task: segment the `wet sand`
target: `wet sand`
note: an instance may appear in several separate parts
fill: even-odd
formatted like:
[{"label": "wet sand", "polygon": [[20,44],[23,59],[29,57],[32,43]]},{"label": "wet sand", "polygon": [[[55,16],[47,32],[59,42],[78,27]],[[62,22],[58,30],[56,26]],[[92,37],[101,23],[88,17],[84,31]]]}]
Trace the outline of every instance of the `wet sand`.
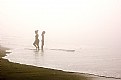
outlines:
[{"label": "wet sand", "polygon": [[48,69],[49,68],[38,67],[27,65],[15,63],[9,62],[8,60],[1,58],[4,57],[6,54],[5,50],[8,48],[6,48],[0,47],[0,72],[1,70],[0,75],[0,80],[119,80],[121,79],[108,78],[96,76],[88,74],[80,73],[69,72],[65,72],[60,70]]}]

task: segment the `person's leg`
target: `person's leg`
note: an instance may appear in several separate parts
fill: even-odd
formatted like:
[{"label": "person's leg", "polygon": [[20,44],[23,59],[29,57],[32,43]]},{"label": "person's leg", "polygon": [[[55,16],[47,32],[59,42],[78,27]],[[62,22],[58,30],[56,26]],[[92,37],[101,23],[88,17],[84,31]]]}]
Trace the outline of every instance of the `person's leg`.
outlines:
[{"label": "person's leg", "polygon": [[39,50],[38,46],[39,46],[36,42],[36,40],[33,44],[36,48],[36,50]]},{"label": "person's leg", "polygon": [[33,45],[36,47],[36,43],[34,41]]},{"label": "person's leg", "polygon": [[38,46],[38,51],[39,49],[39,44]]},{"label": "person's leg", "polygon": [[39,40],[38,38],[37,42],[36,46],[37,44],[37,48],[39,51]]},{"label": "person's leg", "polygon": [[44,41],[42,41],[41,49],[43,52]]},{"label": "person's leg", "polygon": [[43,46],[42,44],[41,49],[43,52]]},{"label": "person's leg", "polygon": [[37,45],[37,49],[39,50],[39,42]]}]

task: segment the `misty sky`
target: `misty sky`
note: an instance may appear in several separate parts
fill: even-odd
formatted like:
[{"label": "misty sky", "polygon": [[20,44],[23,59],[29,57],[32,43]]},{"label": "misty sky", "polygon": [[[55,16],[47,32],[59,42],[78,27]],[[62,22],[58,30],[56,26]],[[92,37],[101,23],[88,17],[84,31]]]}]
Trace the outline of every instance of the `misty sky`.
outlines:
[{"label": "misty sky", "polygon": [[97,43],[104,44],[121,45],[121,0],[0,0],[0,29],[5,31],[6,32],[14,32],[12,33],[21,32],[34,31],[35,29],[44,30],[47,32],[46,36],[50,36],[47,38],[50,39],[58,40],[58,39],[70,42],[70,43],[75,42],[83,44],[90,44]]}]

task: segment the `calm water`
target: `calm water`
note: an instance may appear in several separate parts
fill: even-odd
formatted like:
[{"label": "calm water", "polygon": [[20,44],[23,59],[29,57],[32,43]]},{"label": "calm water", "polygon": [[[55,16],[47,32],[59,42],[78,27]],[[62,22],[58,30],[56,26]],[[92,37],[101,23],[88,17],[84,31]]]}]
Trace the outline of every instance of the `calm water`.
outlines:
[{"label": "calm water", "polygon": [[1,34],[0,39],[1,44],[4,46],[11,48],[12,53],[7,55],[5,58],[9,59],[12,62],[14,62],[22,64],[32,65],[42,67],[57,69],[67,71],[71,71],[83,73],[88,73],[92,74],[105,76],[112,77],[121,78],[121,48],[119,47],[104,47],[100,46],[82,45],[79,46],[77,45],[56,44],[56,41],[52,46],[52,42],[50,45],[48,41],[47,40],[46,45],[44,51],[45,52],[37,51],[35,50],[32,44],[34,40],[34,34],[33,37],[25,37],[21,34],[22,35],[15,35],[11,36],[9,35],[5,35]]},{"label": "calm water", "polygon": [[[28,2],[28,0],[0,0],[0,45],[7,47],[11,49],[12,53],[7,55],[8,56],[4,57],[13,62],[24,64],[50,68],[59,69],[67,71],[71,71],[83,73],[88,73],[92,74],[112,77],[121,78],[121,0],[70,0],[72,1],[66,0],[32,0]],[[46,32],[45,37],[45,41],[44,52],[42,53],[41,51],[37,52],[34,48],[33,44],[35,35],[34,30],[35,30],[38,29],[40,37],[39,38],[41,41],[41,33],[44,29]]]}]

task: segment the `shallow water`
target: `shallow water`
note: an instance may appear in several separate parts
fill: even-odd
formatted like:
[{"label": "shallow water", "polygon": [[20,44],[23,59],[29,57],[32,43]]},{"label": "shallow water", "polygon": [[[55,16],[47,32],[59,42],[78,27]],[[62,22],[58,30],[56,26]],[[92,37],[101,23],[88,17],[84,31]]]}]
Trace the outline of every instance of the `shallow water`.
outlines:
[{"label": "shallow water", "polygon": [[[121,78],[121,34],[121,22],[121,0],[74,0],[70,1],[66,0],[61,0],[54,1],[56,0],[50,0],[48,4],[48,0],[40,0],[42,1],[36,0],[27,1],[23,0],[17,1],[13,0],[9,2],[6,0],[3,1],[1,0],[0,3],[0,45],[10,48],[12,52],[5,57],[4,57],[13,62],[30,65],[45,67],[64,70],[69,71],[73,71],[82,73],[86,73],[105,76]],[[34,48],[33,44],[35,36],[35,30],[39,30],[39,38],[41,42],[41,34],[43,30],[46,31],[45,38],[44,52],[33,50]]]},{"label": "shallow water", "polygon": [[59,44],[49,45],[44,47],[44,52],[38,51],[35,50],[32,44],[33,40],[28,37],[26,38],[21,36],[15,37],[17,36],[1,36],[1,44],[5,46],[10,48],[12,53],[8,54],[7,55],[5,58],[12,62],[23,64],[32,65],[40,67],[43,67],[57,69],[67,71],[72,71],[74,72],[87,73],[102,76],[118,78],[121,78],[121,68],[120,70],[121,64],[121,48],[119,47],[109,47],[93,46],[87,45],[83,46],[83,45],[79,47],[80,46],[70,45]]},{"label": "shallow water", "polygon": [[10,61],[15,62],[22,64],[32,65],[40,67],[52,68],[61,70],[70,71],[78,72],[82,73],[86,73],[98,75],[104,76],[111,77],[121,78],[121,68],[120,70],[121,64],[121,56],[120,52],[115,52],[118,50],[110,49],[92,48],[84,48],[76,50],[71,52],[60,50],[45,49],[44,52],[38,51],[34,50],[36,49],[20,48],[15,48],[17,49],[12,49],[12,53],[7,55],[7,56],[3,58],[6,58],[10,60]]}]

